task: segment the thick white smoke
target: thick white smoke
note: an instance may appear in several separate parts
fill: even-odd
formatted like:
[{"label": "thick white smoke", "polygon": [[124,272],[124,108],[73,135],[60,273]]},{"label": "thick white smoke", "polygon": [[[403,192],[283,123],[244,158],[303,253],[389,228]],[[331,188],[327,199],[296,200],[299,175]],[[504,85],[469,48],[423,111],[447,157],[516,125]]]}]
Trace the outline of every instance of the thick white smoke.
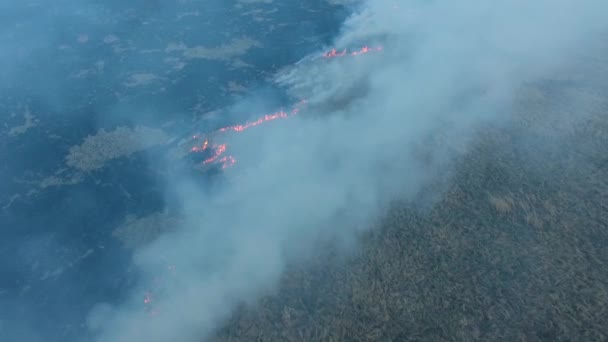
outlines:
[{"label": "thick white smoke", "polygon": [[357,58],[338,58],[320,63],[305,61],[277,74],[277,81],[295,96],[309,99],[309,111],[301,116],[233,137],[229,142],[240,163],[226,174],[226,183],[220,192],[210,197],[185,180],[171,180],[172,186],[178,192],[184,215],[183,225],[137,253],[135,262],[144,274],[152,274],[165,267],[167,261],[175,265],[176,273],[167,289],[155,298],[160,314],[152,317],[141,310],[141,291],[121,307],[97,309],[91,316],[92,327],[99,333],[99,341],[194,341],[206,336],[219,326],[239,303],[254,300],[276,287],[287,261],[295,261],[315,251],[317,239],[327,238],[352,239],[359,231],[371,228],[389,200],[410,197],[435,176],[448,171],[449,160],[463,151],[476,126],[485,120],[503,119],[518,87],[527,82],[536,80],[575,60],[571,52],[586,48],[586,42],[606,28],[607,2],[590,0],[573,1],[555,0],[489,2],[485,1],[409,1],[373,0],[358,6],[358,11],[344,25],[342,33],[336,40],[336,47],[359,47],[363,44],[383,44],[384,52]]}]

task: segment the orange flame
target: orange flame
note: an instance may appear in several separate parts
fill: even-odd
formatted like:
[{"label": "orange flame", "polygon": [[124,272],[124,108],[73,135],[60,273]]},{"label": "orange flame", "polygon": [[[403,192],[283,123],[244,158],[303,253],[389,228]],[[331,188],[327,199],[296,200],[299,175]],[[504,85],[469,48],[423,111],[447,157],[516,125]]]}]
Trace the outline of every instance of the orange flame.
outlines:
[{"label": "orange flame", "polygon": [[[226,132],[230,131],[237,132],[241,132],[247,129],[261,124],[267,122],[279,119],[284,119],[298,114],[302,105],[306,104],[306,100],[304,99],[294,105],[289,113],[281,110],[272,114],[267,114],[254,121],[236,125],[224,127],[214,132]],[[222,165],[222,170],[232,166],[236,163],[236,159],[232,156],[223,156],[227,149],[227,145],[225,144],[213,145],[209,148],[209,139],[206,137],[201,145],[193,146],[190,151],[194,153],[198,152],[202,152],[210,148],[213,150],[213,155],[202,162],[202,164],[208,164],[217,163]],[[193,140],[197,140],[201,137],[197,134],[192,136]]]},{"label": "orange flame", "polygon": [[347,55],[355,56],[365,54],[371,52],[376,52],[384,50],[381,46],[375,47],[362,46],[359,50],[353,51],[349,53],[346,48],[343,50],[338,52],[336,49],[332,49],[331,51],[324,54],[323,55],[324,58],[330,58],[341,57]]},{"label": "orange flame", "polygon": [[226,152],[227,146],[225,143],[220,145],[213,145],[214,151],[214,155],[206,159],[202,164],[208,164],[217,162],[222,164],[222,169],[225,169],[235,164],[237,160],[233,156],[227,155],[229,156],[221,156]]},{"label": "orange flame", "polygon": [[223,156],[219,161],[221,164],[222,162],[222,169],[225,169],[232,166],[236,163],[236,159],[234,157],[230,156]]},{"label": "orange flame", "polygon": [[210,157],[203,161],[203,164],[207,164],[215,162],[226,150],[226,144],[221,144],[219,145],[215,145],[212,147],[215,151],[214,150],[214,155]]},{"label": "orange flame", "polygon": [[[305,104],[306,100],[304,99],[293,106],[289,114],[281,110],[272,114],[265,115],[252,122],[221,128],[215,132],[224,132],[228,131],[241,132],[249,128],[260,125],[265,122],[272,121],[278,119],[282,119],[297,115],[300,110],[300,106]],[[227,149],[227,144],[213,144],[210,148],[214,151],[212,156],[204,160],[203,164],[222,163],[222,170],[232,166],[236,163],[236,159],[230,155],[224,155]],[[382,47],[371,48],[367,46],[364,46],[356,51],[349,52],[345,49],[341,51],[334,49],[322,55],[327,58],[341,57],[348,55],[355,56],[371,52],[382,51]],[[158,310],[152,308],[152,297],[150,292],[146,290],[143,301],[147,311],[149,312],[151,316],[155,316],[159,314]],[[200,146],[193,146],[190,152],[201,152],[209,149],[209,141],[206,137],[204,141]],[[167,268],[171,274],[175,274],[175,266],[170,264]],[[197,140],[201,137],[197,134],[192,136],[192,140]]]},{"label": "orange flame", "polygon": [[191,152],[200,152],[205,151],[208,147],[208,139],[205,139],[205,140],[201,146],[194,146],[191,148]]},{"label": "orange flame", "polygon": [[344,56],[346,54],[347,50],[345,49],[340,52],[338,52],[335,48],[331,50],[331,51],[324,54],[323,53],[323,57],[329,58],[336,57]]},{"label": "orange flame", "polygon": [[261,124],[265,122],[275,120],[281,118],[286,118],[289,116],[285,112],[281,110],[281,111],[271,114],[267,114],[260,118],[255,121],[246,123],[242,125],[236,125],[222,128],[218,130],[219,132],[232,131],[240,132],[244,130]]}]

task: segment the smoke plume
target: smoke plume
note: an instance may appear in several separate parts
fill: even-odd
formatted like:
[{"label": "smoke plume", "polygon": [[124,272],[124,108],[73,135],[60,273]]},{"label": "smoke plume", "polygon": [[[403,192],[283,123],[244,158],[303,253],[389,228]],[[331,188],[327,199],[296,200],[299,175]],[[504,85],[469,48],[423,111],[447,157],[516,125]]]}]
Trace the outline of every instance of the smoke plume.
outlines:
[{"label": "smoke plume", "polygon": [[[315,252],[319,242],[334,239],[341,241],[356,239],[358,233],[372,228],[391,200],[410,199],[436,178],[449,174],[450,161],[463,152],[482,123],[508,119],[509,109],[519,88],[553,73],[577,59],[574,52],[582,50],[605,29],[608,4],[602,1],[584,0],[576,2],[561,0],[491,2],[481,1],[409,1],[376,0],[358,3],[333,44],[337,48],[359,49],[363,45],[384,47],[380,51],[351,58],[322,59],[323,51],[277,73],[274,81],[295,99],[307,99],[306,113],[239,134],[227,134],[225,139],[238,163],[223,174],[221,187],[212,192],[206,191],[192,178],[171,174],[166,196],[179,203],[180,226],[137,251],[134,262],[142,274],[141,285],[129,300],[118,306],[101,305],[90,314],[90,325],[99,341],[196,341],[210,336],[240,303],[249,303],[274,290],[287,265]],[[162,289],[144,296],[155,275],[170,264],[174,271]],[[141,310],[145,300],[154,304],[154,312]]]}]

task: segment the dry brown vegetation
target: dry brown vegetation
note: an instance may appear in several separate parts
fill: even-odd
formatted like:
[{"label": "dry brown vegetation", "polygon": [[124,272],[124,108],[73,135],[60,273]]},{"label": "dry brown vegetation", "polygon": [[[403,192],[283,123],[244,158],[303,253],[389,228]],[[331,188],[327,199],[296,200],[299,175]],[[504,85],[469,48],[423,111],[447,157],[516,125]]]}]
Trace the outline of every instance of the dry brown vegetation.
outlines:
[{"label": "dry brown vegetation", "polygon": [[[348,258],[340,257],[329,248],[322,252],[309,265],[291,268],[282,280],[278,293],[263,299],[254,307],[242,307],[216,336],[217,341],[442,341],[465,340],[595,341],[608,340],[608,158],[608,106],[599,100],[585,110],[588,114],[584,119],[570,120],[573,109],[559,103],[548,105],[543,93],[525,105],[528,110],[542,108],[545,119],[527,112],[517,118],[514,127],[490,129],[480,137],[469,153],[458,161],[455,174],[448,188],[430,210],[422,211],[406,203],[396,205],[380,228],[366,234],[362,248]],[[568,121],[550,120],[549,113]]]}]

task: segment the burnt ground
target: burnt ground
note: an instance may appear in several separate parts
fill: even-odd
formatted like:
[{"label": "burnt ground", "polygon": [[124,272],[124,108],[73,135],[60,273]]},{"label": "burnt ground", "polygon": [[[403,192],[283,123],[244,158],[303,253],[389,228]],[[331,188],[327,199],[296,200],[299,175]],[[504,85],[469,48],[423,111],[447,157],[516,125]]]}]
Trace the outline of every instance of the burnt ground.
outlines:
[{"label": "burnt ground", "polygon": [[396,204],[381,226],[361,236],[362,246],[346,258],[327,248],[305,266],[291,267],[275,293],[264,298],[255,305],[241,308],[217,335],[217,341],[445,341],[462,340],[593,341],[608,340],[608,105],[606,88],[552,80],[526,89],[510,123],[485,129],[467,153],[456,162],[455,171],[439,199],[427,210],[414,207],[414,202]]}]

